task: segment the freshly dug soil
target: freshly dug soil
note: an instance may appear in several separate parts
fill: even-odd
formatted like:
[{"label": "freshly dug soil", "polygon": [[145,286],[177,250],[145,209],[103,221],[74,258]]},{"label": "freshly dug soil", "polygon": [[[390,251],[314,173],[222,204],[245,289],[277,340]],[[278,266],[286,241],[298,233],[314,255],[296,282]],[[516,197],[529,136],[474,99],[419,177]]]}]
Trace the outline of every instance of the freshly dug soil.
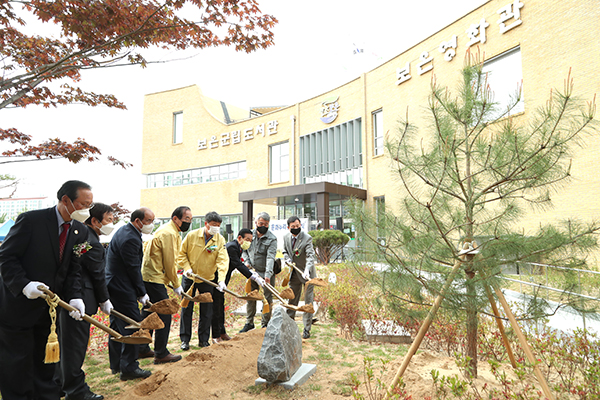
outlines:
[{"label": "freshly dug soil", "polygon": [[292,289],[288,287],[289,288],[285,288],[282,292],[281,290],[280,296],[285,299],[294,299],[295,297],[295,295]]},{"label": "freshly dug soil", "polygon": [[258,301],[259,301],[263,300],[263,296],[258,290],[254,290],[249,293],[246,294],[247,297],[250,297]]},{"label": "freshly dug soil", "polygon": [[190,353],[179,362],[154,366],[152,376],[132,386],[126,386],[118,396],[111,396],[110,399],[128,400],[132,399],[157,400],[221,399],[229,399],[233,388],[239,389],[251,386],[258,377],[257,370],[257,360],[263,340],[265,329],[255,329],[236,336],[229,341],[207,347]]},{"label": "freshly dug soil", "polygon": [[154,312],[161,314],[174,314],[178,312],[180,307],[179,302],[175,299],[166,299],[158,302],[152,305],[148,310]]},{"label": "freshly dug soil", "polygon": [[212,303],[213,301],[213,299],[211,293],[207,292],[203,293],[196,294],[193,298],[193,301],[201,303]]},{"label": "freshly dug soil", "polygon": [[[151,340],[151,336],[148,330],[146,329],[141,329],[137,331],[130,335],[132,337],[141,337],[150,338]],[[164,325],[163,326],[164,328]]]},{"label": "freshly dug soil", "polygon": [[306,304],[299,307],[298,311],[300,311],[311,314],[314,314],[315,312],[314,308],[312,303],[310,304]]},{"label": "freshly dug soil", "polygon": [[146,317],[142,322],[141,320],[140,326],[142,329],[155,330],[161,329],[165,327],[164,323],[160,318],[156,312],[155,312]]},{"label": "freshly dug soil", "polygon": [[323,287],[327,287],[329,283],[321,278],[314,278],[310,280],[305,284],[307,285],[311,284],[317,286]]}]

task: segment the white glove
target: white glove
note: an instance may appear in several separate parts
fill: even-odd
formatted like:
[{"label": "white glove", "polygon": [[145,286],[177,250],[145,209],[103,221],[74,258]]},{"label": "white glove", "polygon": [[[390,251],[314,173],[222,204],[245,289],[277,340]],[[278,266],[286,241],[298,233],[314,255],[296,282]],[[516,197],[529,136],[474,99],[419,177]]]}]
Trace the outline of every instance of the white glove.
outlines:
[{"label": "white glove", "polygon": [[193,279],[192,273],[193,274],[192,270],[185,270],[184,272],[184,276],[185,276],[190,279]]},{"label": "white glove", "polygon": [[35,281],[31,281],[22,289],[22,293],[29,299],[36,299],[45,294],[43,292],[37,288],[37,287],[41,285],[42,286],[46,289],[50,288],[42,282]]},{"label": "white glove", "polygon": [[265,281],[257,272],[253,272],[251,277],[249,278],[251,279],[256,282],[256,283],[262,287],[264,286],[265,282]]},{"label": "white glove", "polygon": [[303,271],[302,278],[305,280],[310,280],[310,270],[309,268],[305,268],[304,273]]},{"label": "white glove", "polygon": [[148,294],[144,294],[144,295],[138,298],[137,300],[144,306],[150,301]]},{"label": "white glove", "polygon": [[68,304],[77,309],[77,310],[70,311],[69,314],[73,319],[80,321],[82,320],[82,317],[85,313],[85,305],[82,299],[71,299]]},{"label": "white glove", "polygon": [[102,312],[108,315],[110,315],[111,312],[114,308],[110,300],[106,300],[105,302],[100,303],[100,308]]},{"label": "white glove", "polygon": [[179,287],[173,289],[176,295],[179,295],[177,296],[182,297],[184,292],[183,293],[183,289],[180,285]]},{"label": "white glove", "polygon": [[224,281],[218,283],[218,287],[216,289],[220,291],[220,292],[224,292],[224,291],[226,288],[227,287]]}]

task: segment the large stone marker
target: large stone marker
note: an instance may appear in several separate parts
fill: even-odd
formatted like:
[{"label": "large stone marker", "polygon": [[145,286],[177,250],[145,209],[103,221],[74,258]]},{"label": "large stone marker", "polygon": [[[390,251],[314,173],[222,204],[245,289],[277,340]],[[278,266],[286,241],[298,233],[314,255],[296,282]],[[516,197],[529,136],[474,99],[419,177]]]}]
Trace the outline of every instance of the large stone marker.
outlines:
[{"label": "large stone marker", "polygon": [[302,339],[298,328],[295,322],[288,316],[283,307],[277,306],[273,312],[272,316],[265,333],[262,347],[257,360],[258,374],[269,383],[288,381],[300,367],[302,364]]}]

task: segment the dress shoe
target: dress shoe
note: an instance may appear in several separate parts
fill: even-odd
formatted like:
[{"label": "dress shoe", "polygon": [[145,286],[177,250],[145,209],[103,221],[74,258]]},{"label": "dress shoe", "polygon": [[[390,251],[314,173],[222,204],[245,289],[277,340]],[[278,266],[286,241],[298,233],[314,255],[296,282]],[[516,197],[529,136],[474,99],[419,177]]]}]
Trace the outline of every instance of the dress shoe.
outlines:
[{"label": "dress shoe", "polygon": [[103,400],[104,398],[102,395],[96,394],[88,390],[88,391],[83,394],[79,395],[66,395],[65,400]]},{"label": "dress shoe", "polygon": [[151,358],[155,356],[155,352],[152,350],[150,350],[144,353],[140,353],[138,356],[138,359]]},{"label": "dress shoe", "polygon": [[319,320],[317,318],[313,318],[312,320],[312,324],[316,324]]},{"label": "dress shoe", "polygon": [[310,338],[310,331],[308,331],[304,330],[302,336],[303,339],[307,339]]},{"label": "dress shoe", "polygon": [[182,350],[186,351],[190,349],[189,343],[187,342],[182,342],[180,346],[181,350]]},{"label": "dress shoe", "polygon": [[147,377],[151,376],[152,372],[151,371],[142,369],[138,367],[137,369],[132,371],[126,372],[121,372],[120,375],[120,380],[124,381],[142,378],[143,379],[147,378]]},{"label": "dress shoe", "polygon": [[227,341],[231,340],[231,337],[226,333],[222,334],[221,333],[220,339],[223,341]]},{"label": "dress shoe", "polygon": [[154,357],[154,364],[162,364],[167,363],[176,362],[182,359],[182,356],[169,353],[165,357],[159,358]]},{"label": "dress shoe", "polygon": [[220,338],[213,338],[212,340],[214,344],[218,344],[223,340]]},{"label": "dress shoe", "polygon": [[120,370],[115,369],[111,369],[111,374],[119,374],[120,372]]},{"label": "dress shoe", "polygon": [[239,333],[243,333],[251,330],[254,329],[254,325],[252,324],[245,324],[243,328],[239,332]]},{"label": "dress shoe", "polygon": [[209,347],[210,345],[211,344],[207,341],[203,342],[200,342],[199,345],[201,347]]}]

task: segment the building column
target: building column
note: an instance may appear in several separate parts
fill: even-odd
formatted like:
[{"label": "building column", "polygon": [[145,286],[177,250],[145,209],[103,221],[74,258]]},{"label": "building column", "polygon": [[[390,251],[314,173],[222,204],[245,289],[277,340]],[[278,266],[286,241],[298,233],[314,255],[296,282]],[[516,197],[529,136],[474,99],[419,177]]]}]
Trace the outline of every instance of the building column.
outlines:
[{"label": "building column", "polygon": [[329,192],[323,192],[321,193],[317,193],[317,200],[316,204],[317,210],[317,219],[322,221],[322,229],[329,229],[330,224],[329,221]]},{"label": "building column", "polygon": [[247,201],[243,201],[242,227],[245,228],[252,229],[253,227],[253,200],[249,200]]}]

